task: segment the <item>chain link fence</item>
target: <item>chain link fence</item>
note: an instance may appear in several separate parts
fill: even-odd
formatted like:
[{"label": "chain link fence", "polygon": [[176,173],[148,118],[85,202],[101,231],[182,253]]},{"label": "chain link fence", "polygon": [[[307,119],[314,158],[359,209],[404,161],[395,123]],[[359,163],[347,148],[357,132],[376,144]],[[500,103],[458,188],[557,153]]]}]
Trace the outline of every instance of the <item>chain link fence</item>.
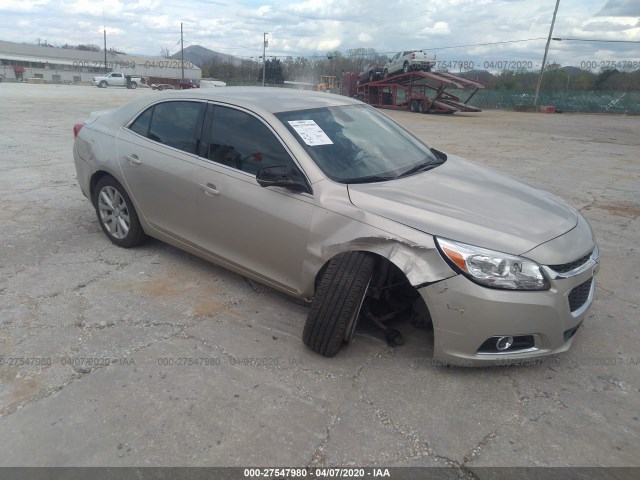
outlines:
[{"label": "chain link fence", "polygon": [[[555,92],[547,93],[541,92],[538,98],[537,105],[546,106],[555,106],[558,112],[616,113],[623,114],[640,115],[640,92],[609,92],[587,91],[577,91],[575,92]],[[484,89],[477,92],[469,103],[474,106],[486,109],[500,109],[513,110],[516,105],[533,105],[534,95],[530,93],[518,93],[513,91]],[[465,98],[464,92],[460,97]]]}]

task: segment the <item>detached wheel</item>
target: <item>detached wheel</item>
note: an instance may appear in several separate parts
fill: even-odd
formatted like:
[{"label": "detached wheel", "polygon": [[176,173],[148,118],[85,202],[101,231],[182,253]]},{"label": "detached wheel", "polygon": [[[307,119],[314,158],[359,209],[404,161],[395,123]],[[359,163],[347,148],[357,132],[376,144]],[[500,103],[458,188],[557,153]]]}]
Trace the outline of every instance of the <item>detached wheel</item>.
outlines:
[{"label": "detached wheel", "polygon": [[104,81],[100,81],[98,86],[101,88],[106,88],[108,84],[107,83],[107,82],[103,80]]},{"label": "detached wheel", "polygon": [[329,357],[336,355],[344,343],[349,343],[353,337],[362,305],[373,274],[375,259],[372,255],[362,252],[346,252],[338,255],[331,259],[321,279],[309,312],[303,332],[303,342],[312,350],[322,355]]},{"label": "detached wheel", "polygon": [[119,182],[110,176],[105,176],[99,180],[96,186],[93,200],[99,222],[104,232],[113,243],[124,248],[130,248],[138,245],[144,241],[145,235],[130,197]]}]

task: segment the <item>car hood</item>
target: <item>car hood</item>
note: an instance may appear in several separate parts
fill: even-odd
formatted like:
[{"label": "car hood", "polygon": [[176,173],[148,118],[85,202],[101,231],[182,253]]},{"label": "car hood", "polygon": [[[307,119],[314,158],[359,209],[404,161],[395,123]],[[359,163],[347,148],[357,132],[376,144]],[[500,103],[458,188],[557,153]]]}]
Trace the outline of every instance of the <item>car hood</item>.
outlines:
[{"label": "car hood", "polygon": [[352,184],[348,186],[351,202],[358,208],[398,222],[427,233],[487,248],[518,255],[567,232],[577,226],[578,212],[567,203],[550,194],[494,169],[455,157],[450,155],[445,163],[432,170],[404,178],[385,182],[365,184]]}]

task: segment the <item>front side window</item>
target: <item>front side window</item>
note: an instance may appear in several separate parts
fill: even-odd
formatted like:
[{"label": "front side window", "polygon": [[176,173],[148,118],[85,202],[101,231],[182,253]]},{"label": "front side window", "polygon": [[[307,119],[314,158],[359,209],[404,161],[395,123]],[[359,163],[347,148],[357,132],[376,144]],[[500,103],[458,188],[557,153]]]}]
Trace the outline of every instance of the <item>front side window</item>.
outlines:
[{"label": "front side window", "polygon": [[275,166],[286,166],[290,173],[298,172],[292,159],[281,143],[266,125],[254,116],[240,110],[219,106],[215,106],[213,110],[213,116],[208,144],[204,147],[203,156],[213,161],[226,166],[235,168],[255,175],[260,168]]},{"label": "front side window", "polygon": [[342,183],[365,183],[389,180],[427,170],[441,164],[445,160],[436,156],[427,146],[416,139],[396,123],[376,110],[365,105],[330,107],[278,113],[276,115],[281,121],[298,139],[303,148],[326,175],[333,180]]},{"label": "front side window", "polygon": [[169,101],[154,105],[141,114],[130,126],[131,130],[152,140],[189,153],[195,153],[199,134],[200,119],[205,103],[197,102]]}]

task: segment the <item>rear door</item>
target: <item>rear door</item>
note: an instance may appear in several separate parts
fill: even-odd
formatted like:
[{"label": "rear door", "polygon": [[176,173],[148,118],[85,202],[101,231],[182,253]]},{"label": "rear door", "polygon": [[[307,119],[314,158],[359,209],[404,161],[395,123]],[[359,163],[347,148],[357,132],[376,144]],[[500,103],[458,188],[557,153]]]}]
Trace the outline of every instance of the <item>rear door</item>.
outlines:
[{"label": "rear door", "polygon": [[153,227],[180,240],[188,239],[193,234],[194,222],[192,214],[193,204],[193,179],[197,158],[196,152],[199,146],[206,103],[194,101],[175,101],[171,100],[155,104],[142,113],[127,127],[120,131],[117,142],[117,151],[119,163],[123,176],[140,215]]}]

